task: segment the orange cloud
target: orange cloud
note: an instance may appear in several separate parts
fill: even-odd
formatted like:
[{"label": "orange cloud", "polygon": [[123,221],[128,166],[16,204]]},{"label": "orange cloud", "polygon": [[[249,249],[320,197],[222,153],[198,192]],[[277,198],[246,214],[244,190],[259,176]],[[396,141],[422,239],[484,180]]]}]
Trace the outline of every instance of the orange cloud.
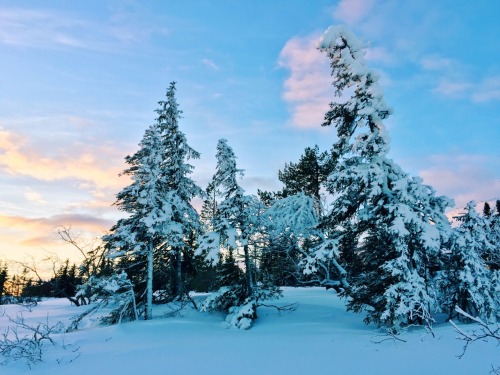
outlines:
[{"label": "orange cloud", "polygon": [[63,241],[57,233],[57,228],[63,226],[72,228],[72,232],[76,235],[83,232],[82,239],[82,243],[87,243],[92,239],[100,238],[112,225],[113,221],[86,215],[77,214],[75,215],[65,214],[67,215],[57,215],[45,218],[30,218],[19,216],[0,215],[0,240],[4,245],[1,256],[9,260],[22,261],[29,254],[35,257],[41,252],[46,251],[53,253],[62,259],[70,258],[73,261],[78,261],[81,255],[74,249]]},{"label": "orange cloud", "polygon": [[117,191],[128,182],[118,176],[123,168],[122,152],[106,146],[98,147],[88,146],[86,151],[81,150],[81,146],[73,146],[69,144],[62,154],[55,157],[49,157],[37,152],[36,148],[27,139],[6,130],[0,130],[0,168],[12,175],[18,175],[29,176],[42,181],[53,181],[67,179],[76,179],[88,184],[97,190],[111,188]]}]

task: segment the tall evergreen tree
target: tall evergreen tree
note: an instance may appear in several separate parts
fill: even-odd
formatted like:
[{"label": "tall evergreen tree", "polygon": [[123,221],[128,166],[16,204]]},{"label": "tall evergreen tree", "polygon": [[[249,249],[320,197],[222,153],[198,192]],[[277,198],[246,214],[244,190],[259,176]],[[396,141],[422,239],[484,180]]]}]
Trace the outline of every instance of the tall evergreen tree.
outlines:
[{"label": "tall evergreen tree", "polygon": [[217,163],[216,170],[212,182],[212,191],[218,191],[221,200],[217,205],[216,216],[212,219],[214,231],[203,238],[198,253],[206,252],[209,259],[215,262],[219,261],[219,252],[221,248],[231,249],[235,252],[240,246],[244,248],[246,286],[248,295],[252,295],[254,282],[254,273],[250,259],[250,251],[248,247],[248,242],[250,234],[250,227],[248,224],[249,205],[252,201],[251,197],[245,195],[243,189],[238,185],[237,178],[243,176],[243,171],[237,168],[236,163],[236,157],[232,149],[227,143],[227,139],[219,139],[217,146],[217,151],[216,155]]},{"label": "tall evergreen tree", "polygon": [[182,281],[182,254],[186,251],[188,239],[199,230],[200,224],[198,214],[191,204],[192,197],[201,196],[202,191],[189,176],[194,168],[186,162],[192,158],[198,158],[199,154],[188,145],[184,134],[179,130],[178,122],[181,117],[175,94],[175,82],[171,82],[166,94],[167,100],[159,102],[160,108],[155,111],[158,115],[155,124],[147,129],[140,144],[140,148],[134,155],[125,157],[126,163],[130,166],[123,172],[132,179],[132,183],[117,194],[117,207],[130,215],[126,218],[120,220],[103,239],[111,250],[111,255],[129,258],[142,262],[146,261],[146,304],[145,319],[152,319],[153,274],[155,259],[168,260],[172,271],[170,290],[173,297],[182,297],[184,292]]},{"label": "tall evergreen tree", "polygon": [[490,218],[492,213],[491,208],[491,207],[488,202],[485,202],[483,208],[483,214],[486,218]]},{"label": "tall evergreen tree", "polygon": [[261,264],[261,272],[266,272],[272,278],[274,283],[278,285],[297,285],[297,281],[303,281],[304,277],[300,273],[300,264],[308,255],[307,250],[311,243],[317,240],[319,234],[316,228],[319,216],[317,211],[314,198],[302,192],[276,200],[272,204],[265,212],[268,222],[269,245],[263,253]]},{"label": "tall evergreen tree", "polygon": [[451,243],[451,257],[441,282],[442,294],[442,305],[449,313],[451,319],[455,313],[455,306],[459,307],[464,311],[474,316],[478,316],[489,321],[496,319],[496,303],[493,298],[492,275],[482,259],[481,254],[485,249],[491,249],[492,245],[487,237],[488,225],[487,220],[478,214],[475,208],[476,202],[470,201],[465,208],[465,213],[455,218],[461,223],[454,231]]},{"label": "tall evergreen tree", "polygon": [[488,233],[487,233],[489,241],[492,245],[492,247],[485,249],[482,253],[483,258],[485,259],[486,263],[490,269],[495,270],[500,270],[500,200],[496,201],[495,209],[487,211],[486,206],[487,202],[485,205],[484,216],[488,223]]},{"label": "tall evergreen tree", "polygon": [[[243,175],[243,171],[237,168],[235,154],[225,139],[220,139],[217,145],[217,151],[216,155],[217,163],[216,171],[213,178],[213,189],[218,192],[220,201],[217,205],[216,215],[213,220],[213,232],[205,233],[200,239],[197,254],[203,255],[210,261],[216,263],[221,259],[220,252],[222,248],[230,254],[224,258],[225,263],[224,272],[230,271],[224,282],[230,280],[235,283],[231,285],[224,285],[215,293],[205,301],[203,309],[207,311],[217,310],[232,314],[231,324],[239,328],[248,329],[256,316],[256,311],[259,300],[276,297],[280,292],[275,288],[268,289],[256,283],[257,274],[258,248],[253,237],[258,232],[257,238],[262,236],[262,226],[259,222],[261,214],[261,206],[256,198],[245,194],[243,189],[238,183],[237,178]],[[236,259],[240,255],[242,259],[242,274],[238,274],[230,263],[234,262],[232,253]]]},{"label": "tall evergreen tree", "polygon": [[307,147],[297,163],[293,163],[285,164],[283,171],[279,171],[279,179],[284,185],[282,194],[284,197],[296,194],[302,192],[308,195],[314,199],[316,211],[320,216],[322,213],[322,201],[321,192],[325,182],[330,175],[333,169],[335,161],[328,152],[320,152],[317,145],[313,148]]},{"label": "tall evergreen tree", "polygon": [[4,293],[5,295],[5,288],[8,277],[7,264],[4,264],[0,263],[0,304],[2,304]]},{"label": "tall evergreen tree", "polygon": [[366,67],[364,59],[364,45],[348,30],[340,26],[328,28],[321,40],[320,49],[330,57],[334,85],[337,95],[345,100],[331,103],[323,125],[336,127],[338,140],[333,147],[333,157],[338,160],[327,184],[327,189],[335,198],[330,211],[323,219],[319,226],[326,232],[325,241],[309,259],[310,264],[321,263],[324,258],[339,258],[341,239],[347,235],[359,239],[353,250],[363,254],[362,261],[357,275],[351,275],[349,308],[355,311],[367,310],[367,320],[396,330],[410,323],[431,323],[430,306],[433,301],[433,291],[429,282],[431,278],[429,264],[438,257],[442,241],[449,234],[449,223],[443,211],[451,202],[443,197],[436,197],[433,188],[422,184],[421,178],[411,177],[387,156],[390,141],[383,121],[392,113],[384,100],[378,75]]}]

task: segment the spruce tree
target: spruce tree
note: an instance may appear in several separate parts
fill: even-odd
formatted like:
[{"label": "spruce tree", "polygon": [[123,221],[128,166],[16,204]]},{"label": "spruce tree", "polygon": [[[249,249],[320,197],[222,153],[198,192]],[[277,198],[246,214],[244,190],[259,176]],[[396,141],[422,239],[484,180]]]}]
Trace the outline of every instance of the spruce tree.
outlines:
[{"label": "spruce tree", "polygon": [[4,297],[6,291],[5,290],[6,283],[8,279],[8,275],[7,266],[6,262],[5,264],[0,263],[0,306],[3,302],[3,295]]},{"label": "spruce tree", "polygon": [[297,285],[297,281],[305,279],[300,273],[300,265],[308,255],[308,248],[312,242],[316,241],[320,235],[317,229],[319,215],[317,211],[316,200],[302,191],[298,193],[276,200],[266,209],[265,214],[268,220],[267,226],[268,230],[269,243],[263,254],[261,262],[261,272],[266,272],[276,285]]},{"label": "spruce tree", "polygon": [[416,323],[430,324],[432,320],[430,310],[434,298],[429,265],[439,257],[442,240],[446,240],[450,229],[444,210],[450,203],[449,199],[435,196],[435,190],[423,184],[420,178],[410,176],[388,157],[390,140],[383,122],[391,113],[391,109],[385,103],[377,74],[366,67],[364,59],[365,47],[350,31],[341,26],[328,28],[321,40],[320,49],[330,57],[334,85],[337,95],[343,99],[330,104],[330,109],[325,116],[324,126],[335,126],[338,139],[332,150],[333,157],[337,162],[326,184],[328,190],[335,198],[330,211],[321,221],[320,226],[326,232],[325,241],[310,257],[309,264],[322,263],[324,259],[340,259],[340,243],[344,237],[350,236],[358,239],[358,244],[350,250],[363,254],[356,275],[348,275],[349,309],[367,312],[366,321],[389,327],[395,331],[406,325]]},{"label": "spruce tree", "polygon": [[[110,250],[110,256],[122,257],[121,267],[128,267],[132,262],[132,266],[146,263],[146,299],[145,319],[152,319],[153,276],[156,260],[169,263],[171,269],[170,290],[172,298],[181,298],[184,292],[182,278],[182,256],[187,250],[189,238],[199,231],[200,226],[198,214],[191,204],[192,197],[201,195],[201,190],[189,176],[194,168],[186,162],[192,158],[198,158],[199,154],[188,145],[184,134],[179,130],[178,122],[181,117],[175,94],[175,81],[168,88],[165,101],[160,101],[156,122],[146,130],[137,153],[124,159],[129,166],[123,173],[132,179],[132,183],[117,194],[116,206],[130,216],[118,221],[109,234],[102,238]],[[142,281],[145,277],[139,277],[136,283]]]},{"label": "spruce tree", "polygon": [[220,250],[229,251],[238,260],[239,255],[243,266],[241,279],[234,271],[231,265],[233,256],[224,258],[227,263],[225,269],[232,269],[230,277],[225,280],[231,280],[237,284],[224,285],[215,293],[204,302],[203,309],[207,311],[219,310],[231,314],[230,324],[243,329],[248,329],[255,318],[259,300],[273,298],[279,295],[279,290],[262,285],[257,285],[257,262],[260,251],[260,246],[255,239],[261,240],[263,226],[260,222],[262,207],[256,198],[245,194],[243,189],[238,183],[237,179],[243,175],[243,171],[237,168],[235,154],[225,139],[219,139],[216,156],[217,162],[216,171],[213,178],[213,189],[218,192],[218,198],[216,215],[213,219],[213,231],[206,233],[200,238],[197,254],[202,255],[209,261],[217,263],[221,260]]},{"label": "spruce tree", "polygon": [[285,197],[302,192],[308,195],[314,199],[316,211],[320,217],[322,213],[322,203],[321,190],[324,186],[325,182],[332,171],[335,161],[328,152],[320,152],[317,145],[313,148],[307,147],[297,163],[293,163],[285,164],[283,171],[279,171],[279,180],[284,184],[282,196]]},{"label": "spruce tree", "polygon": [[487,220],[488,224],[488,235],[489,241],[493,246],[487,250],[483,252],[483,256],[488,266],[492,270],[500,270],[500,200],[496,200],[495,210],[490,210],[490,215],[485,215],[485,219]]},{"label": "spruce tree", "polygon": [[448,311],[451,319],[456,315],[455,306],[459,307],[464,311],[473,316],[478,316],[488,321],[493,321],[496,317],[496,303],[493,296],[492,275],[481,256],[482,252],[486,249],[491,249],[492,245],[487,237],[488,224],[484,217],[480,216],[475,208],[476,202],[470,201],[465,208],[465,213],[456,217],[460,224],[454,231],[451,242],[451,256],[445,272],[441,281],[442,297],[442,303],[443,309]]}]

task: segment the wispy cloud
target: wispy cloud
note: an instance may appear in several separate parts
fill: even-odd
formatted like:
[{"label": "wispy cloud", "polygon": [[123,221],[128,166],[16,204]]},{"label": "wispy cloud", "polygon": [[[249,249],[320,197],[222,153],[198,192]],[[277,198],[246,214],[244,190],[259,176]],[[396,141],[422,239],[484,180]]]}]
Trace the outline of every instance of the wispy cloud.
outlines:
[{"label": "wispy cloud", "polygon": [[21,8],[5,8],[0,8],[0,44],[39,48],[50,48],[65,47],[104,51],[110,51],[118,45],[128,45],[142,43],[153,35],[168,36],[170,31],[165,27],[155,27],[141,22],[132,15],[124,13],[116,14],[110,14],[106,22],[99,23],[85,19],[74,13],[62,11],[29,9]]},{"label": "wispy cloud", "polygon": [[0,8],[0,43],[15,45],[43,47],[49,45],[58,45],[76,47],[87,47],[87,42],[75,35],[75,30],[89,28],[87,22],[74,18],[67,14],[36,10],[32,10],[19,8]]},{"label": "wispy cloud", "polygon": [[441,96],[457,99],[466,99],[476,103],[480,103],[500,100],[500,76],[492,76],[473,80],[469,78],[470,74],[470,68],[453,59],[434,55],[425,57],[420,60],[420,67],[431,74],[430,82],[438,82],[432,89],[433,92]]},{"label": "wispy cloud", "polygon": [[472,100],[475,102],[479,102],[500,101],[500,76],[494,76],[483,80],[476,88],[476,89],[472,95]]},{"label": "wispy cloud", "polygon": [[312,35],[312,36],[300,38],[300,37],[293,38],[288,41],[280,53],[279,65],[289,70],[290,75],[284,84],[284,92],[283,97],[290,105],[292,113],[292,124],[297,127],[302,128],[318,128],[322,121],[324,115],[328,109],[328,105],[333,99],[333,89],[331,85],[328,61],[326,57],[317,50],[317,42],[320,35]]},{"label": "wispy cloud", "polygon": [[352,24],[360,21],[368,15],[374,4],[374,0],[341,0],[338,5],[335,9],[333,14],[335,18],[347,24]]},{"label": "wispy cloud", "polygon": [[452,59],[446,58],[439,56],[434,55],[432,56],[428,56],[424,57],[420,60],[420,64],[424,69],[429,70],[448,70],[457,67],[458,63]]},{"label": "wispy cloud", "polygon": [[33,142],[15,133],[4,130],[0,132],[0,168],[7,174],[29,176],[42,181],[51,181],[67,179],[72,179],[87,183],[96,189],[117,188],[123,186],[124,181],[118,177],[122,167],[121,158],[117,157],[123,152],[101,145],[97,147],[87,146],[83,149],[81,145],[69,144],[55,156],[48,156],[39,152]]},{"label": "wispy cloud", "polygon": [[25,196],[27,200],[38,205],[46,205],[48,202],[44,199],[43,198],[41,194],[35,191],[31,188],[28,188],[25,193]]},{"label": "wispy cloud", "polygon": [[39,254],[44,251],[49,251],[62,259],[69,258],[75,260],[81,255],[74,249],[63,242],[57,233],[57,228],[63,226],[72,229],[74,235],[82,234],[81,241],[82,244],[91,242],[94,238],[100,238],[110,227],[113,223],[109,220],[98,218],[92,215],[72,214],[64,214],[47,217],[29,218],[18,216],[0,215],[0,242],[10,245],[3,249],[1,256],[13,260],[22,261],[27,253],[37,258],[36,254]]},{"label": "wispy cloud", "polygon": [[446,80],[442,80],[444,81],[439,82],[437,86],[432,90],[437,94],[448,97],[462,97],[473,89],[474,85],[468,82],[459,82]]},{"label": "wispy cloud", "polygon": [[207,58],[204,58],[201,60],[204,65],[214,70],[218,70],[221,68],[211,60]]},{"label": "wispy cloud", "polygon": [[482,103],[494,101],[500,101],[500,77],[490,77],[478,82],[466,81],[456,81],[446,78],[441,80],[436,87],[434,87],[433,92],[445,97],[466,99],[476,103]]},{"label": "wispy cloud", "polygon": [[446,195],[455,199],[456,207],[461,209],[469,200],[482,201],[487,201],[493,199],[500,199],[500,179],[497,172],[500,168],[500,157],[494,158],[490,156],[480,155],[434,155],[428,159],[431,166],[421,171],[420,176],[424,179],[425,183],[432,186],[441,194]]}]

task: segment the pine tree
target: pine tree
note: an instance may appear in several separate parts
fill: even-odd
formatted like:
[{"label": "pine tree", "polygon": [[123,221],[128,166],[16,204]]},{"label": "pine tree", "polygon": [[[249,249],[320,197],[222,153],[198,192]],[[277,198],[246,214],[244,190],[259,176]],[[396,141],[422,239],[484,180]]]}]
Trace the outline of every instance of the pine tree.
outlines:
[{"label": "pine tree", "polygon": [[307,147],[297,163],[293,163],[285,164],[283,171],[279,171],[279,179],[284,185],[282,196],[285,197],[302,192],[308,195],[314,199],[316,211],[320,217],[322,213],[322,203],[321,190],[324,186],[325,182],[332,171],[335,161],[328,152],[319,152],[318,145],[313,148]]},{"label": "pine tree", "polygon": [[300,264],[308,256],[307,249],[309,244],[317,239],[319,234],[316,228],[319,215],[317,211],[316,200],[302,191],[298,193],[276,200],[266,209],[265,214],[268,219],[267,223],[269,239],[269,244],[263,253],[261,263],[261,272],[265,272],[276,285],[296,285],[298,280],[305,278],[300,273]]},{"label": "pine tree", "polygon": [[[250,328],[251,322],[257,317],[256,312],[258,301],[273,298],[279,295],[279,289],[263,285],[257,285],[257,263],[260,251],[258,241],[262,240],[264,226],[260,223],[263,207],[255,197],[244,194],[244,190],[239,186],[237,178],[243,176],[243,171],[237,168],[235,154],[225,139],[220,139],[217,145],[217,151],[216,155],[217,163],[216,171],[213,178],[213,189],[218,192],[220,201],[218,201],[216,215],[213,219],[213,232],[206,233],[200,238],[199,245],[196,253],[204,256],[209,261],[216,263],[221,259],[220,253],[221,249],[242,257],[242,279],[233,274],[231,280],[238,283],[223,286],[206,300],[202,308],[206,311],[218,310],[231,314],[231,325],[245,329]],[[231,260],[226,258],[226,262]]]},{"label": "pine tree", "polygon": [[166,94],[167,100],[159,102],[160,108],[155,111],[158,115],[155,124],[147,129],[140,144],[140,148],[134,155],[125,157],[126,163],[130,166],[123,172],[132,179],[132,183],[117,194],[117,207],[130,215],[126,218],[119,220],[103,240],[111,250],[111,255],[146,263],[146,304],[145,319],[152,319],[153,272],[155,267],[155,259],[169,262],[172,273],[170,289],[173,297],[183,297],[182,268],[182,254],[187,251],[188,238],[199,231],[200,226],[198,214],[191,204],[192,197],[201,196],[202,191],[189,176],[193,168],[187,161],[191,158],[198,158],[199,154],[188,145],[184,134],[179,130],[178,122],[181,117],[175,95],[175,82],[172,82]]},{"label": "pine tree", "polygon": [[483,258],[488,266],[492,270],[500,270],[500,200],[497,200],[495,210],[490,210],[488,215],[484,212],[484,216],[488,223],[488,231],[487,233],[489,241],[492,245],[492,247],[488,249],[485,249],[482,253]]},{"label": "pine tree", "polygon": [[485,202],[483,208],[483,214],[486,218],[490,218],[492,213],[491,208],[488,202]]},{"label": "pine tree", "polygon": [[442,305],[444,310],[448,310],[451,319],[455,314],[455,306],[459,307],[464,311],[474,316],[478,316],[488,321],[493,321],[496,317],[496,303],[492,294],[493,289],[491,272],[487,268],[481,256],[481,252],[492,247],[487,235],[488,226],[487,221],[476,212],[476,202],[470,201],[465,208],[465,213],[455,218],[460,222],[460,226],[454,230],[451,243],[451,257],[446,270],[441,281],[442,295]]},{"label": "pine tree", "polygon": [[248,242],[250,234],[248,222],[249,204],[252,200],[251,197],[245,195],[243,189],[238,185],[237,178],[243,176],[243,171],[237,168],[236,163],[236,157],[232,149],[227,143],[227,139],[219,139],[217,146],[217,150],[216,157],[217,161],[216,172],[213,177],[211,190],[218,193],[222,201],[211,205],[217,205],[217,210],[215,215],[212,219],[213,232],[209,233],[202,238],[198,253],[201,254],[205,252],[209,260],[216,262],[219,260],[219,252],[221,248],[230,249],[235,252],[240,246],[244,248],[246,286],[248,295],[252,294],[254,282],[254,275],[249,253]]},{"label": "pine tree", "polygon": [[3,302],[3,296],[5,295],[6,291],[6,283],[8,279],[8,277],[7,264],[4,264],[0,263],[0,306]]},{"label": "pine tree", "polygon": [[350,275],[349,296],[349,309],[356,311],[367,310],[366,321],[396,329],[412,323],[430,324],[432,319],[430,313],[434,293],[430,281],[430,265],[439,255],[442,241],[447,238],[450,227],[443,210],[451,203],[447,198],[436,197],[433,188],[422,184],[421,178],[411,177],[388,157],[390,139],[382,122],[392,113],[384,100],[378,75],[366,67],[364,59],[364,45],[348,30],[340,26],[328,28],[322,38],[319,48],[330,57],[334,86],[337,94],[343,101],[331,103],[323,125],[336,127],[338,140],[333,147],[332,153],[337,162],[327,184],[327,189],[335,198],[330,211],[323,219],[319,226],[326,231],[325,241],[311,256],[309,263],[319,262],[323,259],[339,259],[341,242],[344,236],[354,236],[359,242],[352,250],[362,254],[362,261],[356,275]]}]

